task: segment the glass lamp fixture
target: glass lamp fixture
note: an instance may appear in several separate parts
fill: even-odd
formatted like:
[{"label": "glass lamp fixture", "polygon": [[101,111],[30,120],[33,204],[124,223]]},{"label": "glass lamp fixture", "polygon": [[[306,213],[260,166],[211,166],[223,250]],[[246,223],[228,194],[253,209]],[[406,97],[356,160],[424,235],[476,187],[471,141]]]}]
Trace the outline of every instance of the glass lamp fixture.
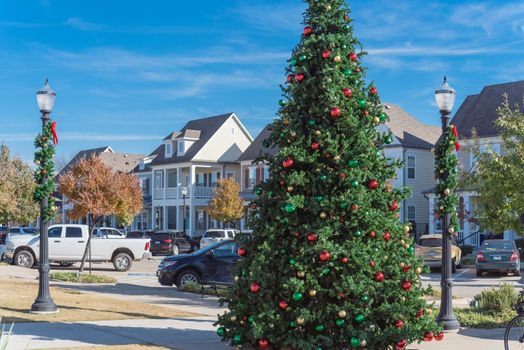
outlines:
[{"label": "glass lamp fixture", "polygon": [[50,86],[46,78],[45,84],[42,88],[38,90],[36,94],[37,102],[42,113],[51,113],[53,107],[55,102],[56,97],[56,93]]},{"label": "glass lamp fixture", "polygon": [[451,87],[449,85],[445,76],[443,82],[443,83],[435,92],[435,99],[438,107],[442,114],[450,114],[454,104],[455,100],[456,94],[455,90]]}]

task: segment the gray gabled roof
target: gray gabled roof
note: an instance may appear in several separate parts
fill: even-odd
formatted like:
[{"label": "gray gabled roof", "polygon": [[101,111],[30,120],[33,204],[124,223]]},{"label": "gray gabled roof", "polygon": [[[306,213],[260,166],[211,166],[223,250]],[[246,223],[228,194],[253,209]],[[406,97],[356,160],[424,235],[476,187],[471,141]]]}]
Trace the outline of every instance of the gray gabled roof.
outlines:
[{"label": "gray gabled roof", "polygon": [[105,152],[113,153],[113,151],[110,146],[106,146],[102,147],[94,148],[92,149],[82,150],[77,153],[61,170],[56,176],[56,178],[61,175],[67,173],[73,164],[77,163],[80,159],[85,158],[89,158],[93,156],[97,157],[101,154]]},{"label": "gray gabled roof", "polygon": [[271,133],[270,124],[268,124],[260,133],[250,145],[240,156],[236,161],[245,161],[254,160],[260,156],[267,153],[271,156],[278,152],[278,148],[267,148],[263,146],[263,141],[269,137]]},{"label": "gray gabled roof", "polygon": [[472,138],[471,129],[475,128],[479,137],[491,137],[499,135],[495,122],[498,117],[496,111],[501,105],[503,101],[503,95],[507,93],[509,103],[511,107],[518,103],[523,111],[524,80],[506,83],[485,86],[479,94],[467,96],[450,122],[456,126],[459,133],[459,139]]},{"label": "gray gabled roof", "polygon": [[[198,119],[189,121],[177,135],[184,134],[186,130],[200,131],[199,138],[187,151],[183,156],[178,156],[174,151],[172,157],[166,158],[165,155],[165,145],[161,145],[151,154],[156,156],[150,165],[157,165],[173,163],[179,163],[191,161],[194,157],[210,139],[233,113],[229,113],[221,115]],[[170,133],[171,137],[174,133]]]}]

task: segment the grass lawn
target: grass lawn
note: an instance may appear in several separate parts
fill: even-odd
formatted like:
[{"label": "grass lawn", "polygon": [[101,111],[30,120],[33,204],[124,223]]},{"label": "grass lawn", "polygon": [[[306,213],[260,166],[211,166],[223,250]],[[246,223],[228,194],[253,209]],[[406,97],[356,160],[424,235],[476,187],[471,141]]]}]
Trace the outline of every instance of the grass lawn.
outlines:
[{"label": "grass lawn", "polygon": [[113,277],[109,276],[85,273],[79,274],[75,272],[50,272],[49,275],[49,279],[55,281],[61,281],[77,283],[94,283],[113,284],[117,283],[117,279]]},{"label": "grass lawn", "polygon": [[36,322],[40,321],[47,322],[63,322],[86,321],[132,319],[150,318],[155,319],[196,316],[197,314],[179,311],[175,309],[142,303],[129,301],[92,294],[87,294],[62,288],[51,287],[51,295],[54,301],[58,305],[60,312],[56,314],[46,315],[36,315],[28,312],[38,293],[38,284],[35,282],[0,276],[0,313],[3,323]]},{"label": "grass lawn", "polygon": [[165,350],[169,348],[150,345],[130,344],[128,345],[121,345],[103,346],[85,347],[65,348],[45,349],[48,350]]}]

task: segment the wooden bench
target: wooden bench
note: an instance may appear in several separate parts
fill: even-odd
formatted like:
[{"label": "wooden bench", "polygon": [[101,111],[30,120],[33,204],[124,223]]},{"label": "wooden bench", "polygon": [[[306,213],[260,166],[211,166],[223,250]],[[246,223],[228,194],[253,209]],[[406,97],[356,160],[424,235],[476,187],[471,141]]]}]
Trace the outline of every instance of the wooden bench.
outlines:
[{"label": "wooden bench", "polygon": [[231,272],[231,268],[228,269],[227,266],[220,266],[217,270],[215,274],[206,274],[202,276],[201,281],[201,294],[204,299],[204,291],[206,286],[208,286],[215,291],[215,294],[219,297],[217,286],[223,286],[230,287],[234,285]]}]

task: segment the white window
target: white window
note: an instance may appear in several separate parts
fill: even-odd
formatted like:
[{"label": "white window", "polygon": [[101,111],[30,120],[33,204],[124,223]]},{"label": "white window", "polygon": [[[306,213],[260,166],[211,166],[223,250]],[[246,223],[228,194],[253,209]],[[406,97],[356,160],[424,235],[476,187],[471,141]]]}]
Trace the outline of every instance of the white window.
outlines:
[{"label": "white window", "polygon": [[411,155],[408,155],[407,158],[407,175],[409,179],[414,179],[415,177],[415,156]]},{"label": "white window", "polygon": [[181,141],[178,141],[178,153],[179,155],[183,155],[185,152],[185,142],[183,140],[179,140]]},{"label": "white window", "polygon": [[263,181],[267,181],[269,178],[269,166],[264,166],[263,169]]},{"label": "white window", "polygon": [[256,167],[249,167],[248,187],[248,189],[252,189],[255,187],[256,183]]},{"label": "white window", "polygon": [[408,206],[407,209],[407,217],[408,221],[415,221],[416,219],[416,207],[414,206]]},{"label": "white window", "polygon": [[170,143],[166,143],[165,148],[165,157],[171,157],[172,155],[172,144]]},{"label": "white window", "polygon": [[155,188],[164,188],[163,175],[163,171],[161,170],[159,171],[155,171]]}]

